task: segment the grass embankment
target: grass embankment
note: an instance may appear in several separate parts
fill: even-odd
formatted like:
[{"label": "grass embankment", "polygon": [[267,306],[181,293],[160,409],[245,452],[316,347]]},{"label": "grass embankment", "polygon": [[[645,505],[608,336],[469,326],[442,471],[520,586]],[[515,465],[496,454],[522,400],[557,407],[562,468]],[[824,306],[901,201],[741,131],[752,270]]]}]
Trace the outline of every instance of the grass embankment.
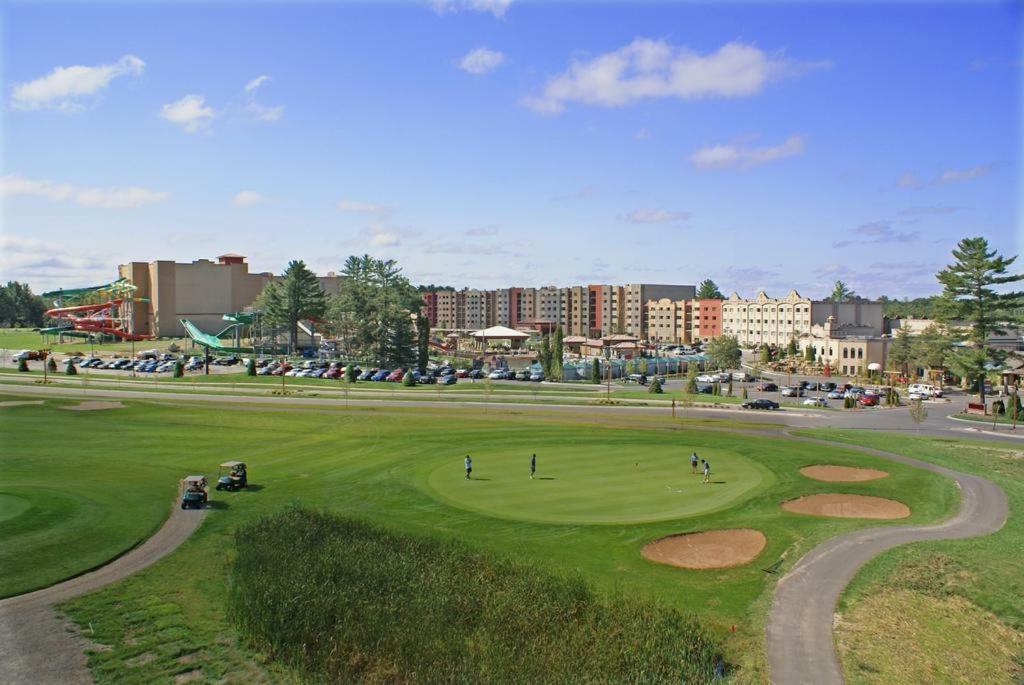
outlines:
[{"label": "grass embankment", "polygon": [[[80,352],[87,354],[91,351],[104,354],[116,354],[130,353],[134,347],[131,341],[123,341],[100,343],[92,343],[84,339],[65,337],[63,344],[56,342],[58,337],[51,335],[44,339],[43,335],[30,329],[0,329],[0,350],[5,349],[11,351],[26,349],[33,350],[48,348],[55,352],[63,353]],[[176,344],[181,350],[190,349],[191,341],[187,338],[169,338],[164,339],[135,341],[134,346],[135,351],[150,349],[166,350],[171,344]]]},{"label": "grass embankment", "polygon": [[961,682],[980,683],[1018,683],[1024,674],[1024,575],[1021,571],[1021,552],[1024,548],[1024,444],[973,441],[844,430],[808,430],[801,433],[838,441],[857,443],[902,454],[991,479],[1005,489],[1011,513],[1004,527],[995,534],[971,539],[918,543],[893,549],[867,564],[858,574],[841,599],[839,611],[843,618],[837,635],[844,669],[851,682],[879,683]]},{"label": "grass embankment", "polygon": [[232,564],[229,598],[231,616],[244,637],[272,656],[318,679],[334,682],[507,682],[554,683],[577,682],[711,682],[716,654],[714,644],[694,621],[673,609],[647,601],[600,598],[578,577],[565,577],[477,553],[460,544],[385,531],[366,524],[308,510],[293,509],[241,527],[236,534],[237,556]]},{"label": "grass embankment", "polygon": [[[96,494],[74,511],[57,512],[45,496],[0,523],[0,565],[27,590],[46,574],[56,580],[55,555],[41,555],[30,538],[20,536],[33,517],[53,522],[45,536],[54,549],[69,549],[82,534],[93,535],[88,545],[114,552],[132,546],[170,510],[168,500],[178,478],[191,473],[216,474],[217,464],[231,458],[248,461],[253,488],[239,493],[213,493],[213,506],[202,526],[179,551],[132,578],[65,606],[75,620],[87,627],[90,639],[109,646],[89,656],[97,682],[166,681],[182,671],[199,669],[205,679],[282,680],[282,671],[239,643],[225,614],[227,573],[237,528],[297,501],[398,532],[444,541],[457,540],[476,552],[528,564],[555,576],[580,575],[600,597],[622,594],[692,613],[750,681],[763,674],[763,619],[774,578],[759,570],[784,555],[788,564],[826,537],[878,523],[804,516],[781,511],[779,501],[824,491],[872,494],[901,500],[914,510],[910,522],[928,521],[947,515],[958,499],[953,485],[937,475],[854,452],[756,435],[700,430],[701,423],[658,417],[528,410],[452,413],[449,407],[329,409],[209,406],[126,400],[124,409],[75,413],[57,408],[57,400],[43,404],[0,408],[0,489],[17,497],[23,484],[41,483],[58,493],[75,493],[98,482]],[[455,504],[433,479],[439,471],[460,479],[464,454],[472,453],[481,481],[470,484],[486,501],[513,493],[506,480],[542,487],[551,482],[528,480],[528,458],[538,453],[540,472],[590,490],[593,520],[607,520],[611,505],[601,495],[618,488],[663,493],[673,486],[681,503],[705,493],[705,509],[676,513],[667,520],[657,511],[637,522],[624,508],[620,522],[593,523],[525,521],[515,510],[488,514],[468,501]],[[708,571],[687,570],[648,562],[639,552],[647,541],[674,533],[740,527],[756,527],[769,539],[763,554],[746,566]],[[684,462],[692,449],[725,468],[730,453],[755,462],[766,472],[760,484],[726,503],[726,485],[703,486]],[[889,478],[865,483],[833,484],[813,481],[798,474],[801,466],[818,463],[864,466],[890,471]],[[678,449],[679,477],[669,484],[661,472],[635,473],[646,455],[669,454]],[[64,524],[94,508],[110,521],[84,532]],[[588,457],[560,462],[560,455],[571,451]],[[715,488],[721,487],[724,507],[715,509]],[[523,497],[522,511],[542,506]],[[79,556],[64,555],[81,566]]]}]

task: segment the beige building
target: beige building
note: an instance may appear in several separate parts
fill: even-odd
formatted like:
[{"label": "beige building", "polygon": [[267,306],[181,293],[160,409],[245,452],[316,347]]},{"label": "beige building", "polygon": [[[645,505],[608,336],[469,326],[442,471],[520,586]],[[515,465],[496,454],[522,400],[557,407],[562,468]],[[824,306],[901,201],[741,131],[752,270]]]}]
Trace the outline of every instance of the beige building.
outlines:
[{"label": "beige building", "polygon": [[816,361],[827,363],[833,375],[846,376],[864,376],[868,374],[870,364],[879,364],[882,369],[886,368],[887,355],[892,338],[875,335],[865,334],[865,326],[836,324],[833,317],[829,317],[824,324],[815,324],[809,333],[802,335],[798,340],[798,345],[802,353],[809,347],[813,347]]},{"label": "beige building", "polygon": [[[132,262],[118,266],[119,276],[128,280],[137,287],[136,297],[149,300],[135,303],[132,326],[135,332],[161,337],[180,337],[186,334],[178,319],[189,319],[206,333],[217,333],[226,327],[223,314],[242,311],[251,306],[265,285],[277,277],[270,273],[250,273],[244,256],[229,253],[218,257],[216,262],[202,259],[187,263],[177,263],[172,261]],[[319,278],[321,288],[329,294],[337,294],[341,279],[332,274]]]},{"label": "beige building", "polygon": [[690,319],[691,309],[688,300],[678,300],[674,301],[668,298],[663,298],[659,300],[651,300],[646,303],[647,341],[655,343],[684,344],[690,342],[692,323]]},{"label": "beige building", "polygon": [[759,291],[753,299],[745,299],[734,293],[722,303],[722,334],[736,336],[741,345],[768,345],[785,346],[792,340],[811,333],[812,325],[823,324],[831,317],[840,325],[855,325],[866,335],[880,336],[883,331],[882,304],[875,302],[837,303],[810,300],[792,289],[784,298],[771,298],[763,291]]}]

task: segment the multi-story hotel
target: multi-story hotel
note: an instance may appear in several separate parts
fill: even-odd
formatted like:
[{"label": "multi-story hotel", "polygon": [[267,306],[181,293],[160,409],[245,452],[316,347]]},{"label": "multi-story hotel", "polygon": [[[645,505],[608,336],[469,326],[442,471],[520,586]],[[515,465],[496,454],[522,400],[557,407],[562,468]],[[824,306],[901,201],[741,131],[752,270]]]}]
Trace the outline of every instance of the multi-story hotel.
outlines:
[{"label": "multi-story hotel", "polygon": [[691,285],[630,284],[527,288],[518,287],[484,291],[465,289],[457,291],[445,290],[424,294],[423,312],[430,320],[433,328],[447,330],[474,330],[496,325],[531,328],[548,331],[560,326],[565,335],[596,337],[618,333],[627,333],[647,338],[648,312],[644,304],[653,299],[686,300],[693,297],[696,288]]},{"label": "multi-story hotel", "polygon": [[857,302],[837,303],[811,300],[802,296],[793,289],[783,298],[771,298],[762,290],[752,299],[745,299],[734,293],[722,303],[722,334],[735,336],[741,345],[772,345],[783,346],[805,334],[810,335],[813,324],[823,325],[831,315],[838,325],[856,327],[868,335],[881,335],[883,328],[882,304],[877,302]]},{"label": "multi-story hotel", "polygon": [[646,339],[652,342],[680,344],[687,344],[695,342],[706,342],[722,335],[722,300],[710,299],[672,300],[667,298],[645,302],[645,313]]}]

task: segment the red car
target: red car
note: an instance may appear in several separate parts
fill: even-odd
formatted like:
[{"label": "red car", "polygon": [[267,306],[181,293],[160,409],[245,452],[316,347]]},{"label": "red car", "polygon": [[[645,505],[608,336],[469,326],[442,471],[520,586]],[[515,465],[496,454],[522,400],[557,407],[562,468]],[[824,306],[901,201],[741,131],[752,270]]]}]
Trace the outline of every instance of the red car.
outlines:
[{"label": "red car", "polygon": [[292,369],[292,365],[285,363],[275,368],[271,373],[271,375],[278,376],[284,375],[284,374]]},{"label": "red car", "polygon": [[323,378],[328,378],[333,379],[340,378],[342,374],[342,368],[334,366],[330,368],[324,373]]},{"label": "red car", "polygon": [[458,369],[454,375],[458,378],[468,378],[469,374],[469,370],[465,369]]},{"label": "red car", "polygon": [[861,395],[858,401],[863,406],[878,406],[881,398],[877,395],[871,394],[866,394]]},{"label": "red car", "polygon": [[385,380],[391,382],[398,382],[402,381],[405,373],[405,369],[399,368],[394,370],[387,376]]}]

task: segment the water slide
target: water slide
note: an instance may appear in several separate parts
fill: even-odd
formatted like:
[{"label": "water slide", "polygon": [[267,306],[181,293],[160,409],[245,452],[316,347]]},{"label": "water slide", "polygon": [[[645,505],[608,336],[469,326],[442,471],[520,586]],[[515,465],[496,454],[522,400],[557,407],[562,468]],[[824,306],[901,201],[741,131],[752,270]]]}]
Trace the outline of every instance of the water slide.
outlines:
[{"label": "water slide", "polygon": [[[237,322],[230,325],[217,334],[213,335],[202,332],[197,326],[187,319],[179,319],[187,334],[194,342],[212,352],[238,353],[253,353],[253,347],[237,347],[225,346],[221,341],[218,336],[225,334],[237,327],[245,324]],[[224,318],[230,320],[226,314]]]},{"label": "water slide", "polygon": [[96,333],[106,334],[125,340],[148,340],[151,335],[136,333],[130,329],[134,302],[148,300],[132,297],[137,287],[125,279],[120,279],[112,283],[85,288],[52,291],[41,295],[47,298],[55,298],[55,306],[45,312],[46,316],[59,320],[57,325],[40,332],[75,335],[72,331],[79,332],[78,336]]}]

